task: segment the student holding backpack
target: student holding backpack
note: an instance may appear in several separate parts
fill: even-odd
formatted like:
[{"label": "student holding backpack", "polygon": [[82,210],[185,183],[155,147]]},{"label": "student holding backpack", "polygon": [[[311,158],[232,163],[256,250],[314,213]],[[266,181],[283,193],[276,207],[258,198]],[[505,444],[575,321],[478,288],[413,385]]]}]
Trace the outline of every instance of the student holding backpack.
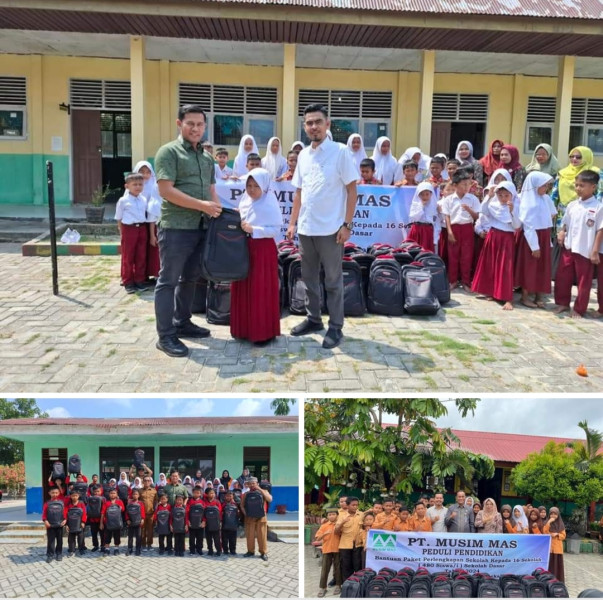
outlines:
[{"label": "student holding backpack", "polygon": [[122,516],[125,511],[124,503],[117,497],[117,489],[112,489],[109,494],[109,501],[103,506],[101,516],[101,529],[104,533],[104,538],[103,553],[109,554],[111,541],[113,540],[115,545],[114,551],[114,555],[118,555],[121,541],[121,530],[123,526],[123,520]]},{"label": "student holding backpack", "polygon": [[42,515],[42,520],[46,528],[47,544],[47,557],[46,562],[50,563],[54,557],[58,561],[62,561],[63,528],[66,524],[66,520],[64,516],[64,503],[59,498],[59,489],[55,487],[49,490],[50,499],[44,505]]},{"label": "student holding backpack", "polygon": [[204,501],[201,497],[202,488],[198,485],[193,488],[192,498],[189,499],[186,506],[186,522],[189,532],[189,555],[197,554],[202,557],[203,540],[204,534],[203,524],[204,506]]},{"label": "student holding backpack", "polygon": [[131,555],[133,550],[133,543],[135,538],[136,544],[136,556],[141,556],[141,531],[143,522],[145,518],[145,511],[143,502],[140,499],[140,493],[139,489],[133,489],[131,498],[126,507],[126,520],[128,528],[128,546],[127,555]]},{"label": "student holding backpack", "polygon": [[205,492],[205,498],[203,504],[204,508],[203,525],[201,526],[205,528],[208,550],[208,556],[214,556],[213,546],[215,546],[216,552],[216,556],[221,556],[221,546],[220,533],[221,515],[222,507],[219,501],[215,497],[215,490],[212,488],[207,488]]},{"label": "student holding backpack", "polygon": [[225,499],[222,505],[222,551],[226,554],[236,555],[236,543],[239,520],[239,507],[234,498],[234,493],[231,489],[225,492]]},{"label": "student holding backpack", "polygon": [[101,522],[102,510],[106,500],[102,494],[102,486],[98,485],[92,488],[92,495],[88,498],[87,515],[87,521],[90,527],[93,546],[91,551],[96,553],[99,549],[99,532],[100,534],[100,548],[104,547],[103,537],[103,532],[100,527]]},{"label": "student holding backpack", "polygon": [[[171,514],[171,507],[168,503],[168,498],[166,494],[162,494],[159,498],[159,503],[153,516],[153,520],[157,527],[157,532],[159,544],[159,554],[163,555],[167,549],[168,555],[173,555],[173,535],[170,528]],[[167,541],[167,548],[165,545]]]},{"label": "student holding backpack", "polygon": [[69,557],[72,557],[75,553],[76,540],[80,555],[85,554],[84,539],[84,530],[87,516],[85,504],[79,500],[79,492],[75,489],[70,492],[70,502],[65,506],[64,513],[64,519],[67,524]]}]

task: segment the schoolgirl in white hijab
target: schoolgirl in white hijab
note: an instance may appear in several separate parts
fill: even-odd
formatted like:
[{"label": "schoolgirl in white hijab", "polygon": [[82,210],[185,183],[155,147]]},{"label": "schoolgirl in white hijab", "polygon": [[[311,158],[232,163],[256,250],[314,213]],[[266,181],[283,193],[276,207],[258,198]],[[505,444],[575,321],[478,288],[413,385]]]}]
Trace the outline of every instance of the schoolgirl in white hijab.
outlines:
[{"label": "schoolgirl in white hijab", "polygon": [[299,153],[299,152],[305,148],[305,144],[301,141],[298,140],[293,143],[290,149],[290,151],[295,151]]},{"label": "schoolgirl in white hijab", "polygon": [[[247,223],[252,229],[250,236],[255,239],[262,238],[274,238],[279,235],[282,224],[282,215],[280,207],[276,198],[270,191],[271,177],[266,169],[256,168],[249,172],[248,176],[252,177],[253,179],[261,189],[263,193],[262,197],[257,200],[253,200],[247,193],[244,193],[239,205],[239,211],[241,215],[241,221]],[[214,482],[214,486],[220,483],[218,478]]]},{"label": "schoolgirl in white hijab", "polygon": [[259,154],[258,148],[254,138],[252,135],[246,134],[241,138],[237,154],[235,158],[233,167],[234,175],[238,177],[245,175],[248,171],[246,166],[247,160],[247,156],[251,153]]},{"label": "schoolgirl in white hijab", "polygon": [[522,505],[515,505],[513,509],[513,519],[514,523],[515,533],[520,533],[529,534],[529,526],[527,517],[526,517],[524,509]]},{"label": "schoolgirl in white hijab", "polygon": [[131,486],[132,489],[141,489],[143,488],[142,481],[140,477],[136,477],[133,484]]},{"label": "schoolgirl in white hijab", "polygon": [[282,153],[282,146],[279,137],[273,137],[268,140],[266,154],[261,162],[262,166],[270,175],[273,181],[287,171],[287,162]]},{"label": "schoolgirl in white hijab", "polygon": [[[423,153],[419,147],[408,147],[399,159],[398,162],[402,165],[406,162],[411,160],[418,163],[418,173],[415,181],[420,182],[427,176],[428,176],[431,157]],[[414,158],[419,155],[418,159]]]},{"label": "schoolgirl in white hijab", "polygon": [[391,141],[387,136],[382,136],[377,139],[373,152],[372,158],[375,163],[375,178],[380,181],[384,185],[393,185],[401,175],[401,170],[396,160],[391,151]]},{"label": "schoolgirl in white hijab", "polygon": [[548,183],[553,182],[553,178],[550,174],[540,171],[531,171],[526,177],[522,186],[522,190],[519,196],[520,200],[519,217],[523,227],[524,235],[531,249],[534,250],[539,250],[538,237],[536,231],[540,229],[547,229],[552,227],[552,219],[557,213],[556,209],[550,197],[546,194],[539,194]]},{"label": "schoolgirl in white hijab", "polygon": [[[146,198],[148,207],[150,204],[152,198],[158,200],[159,208],[161,205],[161,196],[159,195],[156,177],[154,170],[150,162],[144,160],[137,162],[132,171],[134,173],[141,173],[144,178],[144,183],[142,195]],[[142,168],[146,167],[147,171]],[[151,176],[147,176],[149,172]]]},{"label": "schoolgirl in white hijab", "polygon": [[[360,175],[360,164],[363,159],[368,157],[367,156],[364,145],[362,136],[358,133],[354,133],[349,136],[347,142],[347,146],[352,156],[358,170],[358,174]],[[359,140],[360,143],[358,149],[354,150],[354,140]]]},{"label": "schoolgirl in white hijab", "polygon": [[159,475],[159,479],[156,485],[156,488],[163,488],[168,485],[168,482],[164,473],[160,473]]},{"label": "schoolgirl in white hijab", "polygon": [[121,485],[126,484],[129,488],[131,484],[129,480],[128,479],[126,471],[122,471],[119,478],[118,485]]},{"label": "schoolgirl in white hijab", "polygon": [[[409,221],[412,226],[409,231],[406,239],[415,241],[423,246],[425,250],[433,252],[439,239],[440,232],[437,208],[437,202],[433,187],[429,182],[422,182],[416,188],[411,203],[409,211]],[[426,192],[430,194],[429,201],[424,203],[423,198]]]}]

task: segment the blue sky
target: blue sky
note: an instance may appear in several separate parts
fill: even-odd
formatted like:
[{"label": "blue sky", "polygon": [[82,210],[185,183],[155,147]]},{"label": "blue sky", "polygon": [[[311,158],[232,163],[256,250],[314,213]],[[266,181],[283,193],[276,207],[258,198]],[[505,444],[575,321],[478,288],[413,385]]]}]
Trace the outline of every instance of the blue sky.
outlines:
[{"label": "blue sky", "polygon": [[[252,416],[269,416],[274,414],[269,405],[272,399],[244,398],[129,398],[97,398],[38,398],[37,403],[41,410],[46,411],[51,417],[58,418],[78,417],[113,418],[154,417],[177,417]],[[290,415],[299,415],[299,401],[292,406]]]}]

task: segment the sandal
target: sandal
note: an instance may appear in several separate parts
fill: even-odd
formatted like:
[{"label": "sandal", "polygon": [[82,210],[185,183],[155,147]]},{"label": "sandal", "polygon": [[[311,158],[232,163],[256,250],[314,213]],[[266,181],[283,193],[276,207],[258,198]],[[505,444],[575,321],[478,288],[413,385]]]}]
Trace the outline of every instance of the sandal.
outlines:
[{"label": "sandal", "polygon": [[324,589],[322,589],[318,592],[317,597],[321,598],[325,596],[326,594],[326,590]]}]

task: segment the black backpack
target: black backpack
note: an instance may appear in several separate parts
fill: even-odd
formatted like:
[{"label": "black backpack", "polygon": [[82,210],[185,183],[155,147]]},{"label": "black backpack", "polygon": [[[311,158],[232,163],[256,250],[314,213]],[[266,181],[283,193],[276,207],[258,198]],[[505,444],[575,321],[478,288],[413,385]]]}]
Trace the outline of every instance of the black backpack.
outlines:
[{"label": "black backpack", "polygon": [[396,316],[401,316],[404,311],[404,305],[403,286],[401,268],[395,259],[389,255],[377,257],[371,267],[369,277],[368,300],[368,310],[372,313]]},{"label": "black backpack", "polygon": [[376,257],[372,255],[365,252],[360,251],[351,255],[355,262],[360,266],[362,274],[363,284],[364,289],[365,293],[365,299],[368,290],[369,276],[370,272],[370,268]]},{"label": "black backpack", "polygon": [[410,567],[404,567],[398,571],[397,576],[400,576],[401,574],[405,574],[409,576],[410,578],[414,577],[415,573],[415,570]]},{"label": "black backpack", "polygon": [[448,577],[442,575],[435,577],[431,585],[431,593],[433,598],[448,598],[452,597],[452,586],[451,582]]},{"label": "black backpack", "polygon": [[87,494],[88,490],[88,485],[84,482],[77,482],[73,484],[73,489],[78,492],[79,496],[79,501],[83,502],[86,505],[88,502],[88,498]]},{"label": "black backpack", "polygon": [[472,581],[465,577],[461,575],[455,579],[452,583],[452,598],[469,598],[473,597],[473,588]]},{"label": "black backpack", "polygon": [[302,315],[306,314],[306,300],[307,296],[305,283],[303,282],[301,272],[301,257],[296,255],[290,263],[287,276],[288,286],[289,309],[292,314]]},{"label": "black backpack", "polygon": [[356,598],[363,597],[362,589],[362,585],[360,579],[353,575],[346,579],[342,586],[340,596],[342,598]]},{"label": "black backpack", "polygon": [[95,519],[99,519],[101,515],[102,509],[103,504],[105,499],[102,495],[98,496],[94,495],[88,498],[87,511],[87,517]]},{"label": "black backpack", "polygon": [[547,598],[547,591],[546,584],[540,581],[533,576],[527,575],[522,578],[522,582],[525,590],[525,596],[528,598]]},{"label": "black backpack", "polygon": [[477,597],[482,598],[495,598],[502,597],[502,591],[498,581],[494,579],[484,579],[478,583],[478,588]]},{"label": "black backpack", "polygon": [[416,258],[416,262],[422,264],[424,269],[430,270],[432,277],[432,288],[441,305],[450,301],[450,285],[448,279],[445,262],[438,256],[430,253],[422,257],[420,255]]},{"label": "black backpack", "polygon": [[51,477],[52,481],[56,481],[58,479],[64,481],[66,477],[65,475],[65,471],[63,463],[57,461],[53,463]]},{"label": "black backpack", "polygon": [[206,319],[208,323],[219,325],[230,325],[231,287],[229,282],[209,282],[207,292],[207,298]]},{"label": "black backpack", "polygon": [[195,284],[192,303],[191,308],[191,312],[194,314],[206,313],[207,293],[208,283],[206,279],[200,278]]},{"label": "black backpack", "polygon": [[249,492],[245,495],[245,513],[247,517],[254,518],[261,518],[266,515],[265,510],[264,502],[264,498],[260,491],[253,491]]},{"label": "black backpack", "polygon": [[395,577],[397,572],[393,569],[385,567],[382,567],[377,574],[378,575],[384,576],[390,578]]},{"label": "black backpack", "polygon": [[65,506],[63,502],[58,500],[50,500],[47,505],[47,519],[50,524],[52,528],[60,527],[63,520],[64,514],[64,510]]},{"label": "black backpack", "polygon": [[77,474],[81,473],[81,460],[78,454],[73,454],[75,455],[70,456],[68,462],[68,472],[71,474]]},{"label": "black backpack", "polygon": [[82,520],[84,514],[84,510],[78,506],[69,505],[67,512],[67,524],[69,528],[70,533],[76,533],[81,530]]},{"label": "black backpack", "polygon": [[220,527],[220,512],[218,507],[210,505],[205,507],[206,531],[213,532],[219,531]]},{"label": "black backpack", "polygon": [[223,508],[223,527],[222,527],[224,531],[236,531],[238,528],[238,507],[234,504],[225,504]]},{"label": "black backpack", "polygon": [[503,597],[508,598],[525,598],[525,593],[524,588],[522,584],[516,581],[507,581],[503,588]]},{"label": "black backpack", "polygon": [[128,501],[129,497],[129,493],[130,487],[126,484],[119,484],[117,487],[118,497],[124,504]]},{"label": "black backpack", "polygon": [[430,271],[420,266],[412,264],[401,268],[404,290],[404,310],[408,313],[414,315],[428,316],[437,314],[440,308],[440,304],[432,289],[432,277]]},{"label": "black backpack", "polygon": [[106,509],[105,515],[106,517],[106,524],[105,528],[109,531],[121,530],[123,526],[122,513],[121,507],[116,504],[110,504]]},{"label": "black backpack", "polygon": [[138,526],[142,523],[141,509],[141,505],[137,502],[131,502],[126,505],[126,511],[129,522],[129,526]]},{"label": "black backpack", "polygon": [[403,598],[407,597],[409,585],[409,583],[403,579],[396,576],[389,580],[388,584],[383,597],[399,598]]},{"label": "black backpack", "polygon": [[414,259],[410,253],[405,250],[401,248],[396,248],[392,253],[397,262],[402,266],[412,263]]},{"label": "black backpack", "polygon": [[136,449],[134,452],[134,463],[135,465],[138,469],[143,467],[144,465],[145,457],[145,453],[143,449]]},{"label": "black backpack", "polygon": [[107,484],[103,486],[103,495],[108,502],[109,498],[110,500],[109,495],[112,490],[117,490],[117,487],[114,485],[111,485]]},{"label": "black backpack", "polygon": [[363,316],[366,312],[366,303],[363,282],[362,269],[352,258],[344,257],[342,266],[343,276],[344,298],[344,316]]},{"label": "black backpack", "polygon": [[558,598],[565,598],[569,597],[568,591],[564,583],[556,579],[547,581],[547,592],[549,597]]},{"label": "black backpack", "polygon": [[204,506],[200,503],[195,503],[190,505],[189,512],[189,518],[190,528],[195,529],[199,529],[201,528],[204,512]]},{"label": "black backpack", "polygon": [[166,510],[156,510],[157,534],[160,535],[170,535],[170,523],[169,525],[170,517],[170,511]]},{"label": "black backpack", "polygon": [[384,596],[389,580],[389,579],[381,575],[377,575],[367,584],[366,588],[365,597],[372,598],[380,598]]},{"label": "black backpack", "polygon": [[185,521],[185,506],[174,506],[172,509],[172,523],[173,533],[185,533],[186,524]]},{"label": "black backpack", "polygon": [[247,243],[247,234],[242,230],[240,213],[233,209],[223,208],[220,217],[210,219],[209,226],[206,233],[201,264],[203,277],[208,281],[221,282],[231,282],[245,279],[248,275],[249,265],[249,255]]},{"label": "black backpack", "polygon": [[427,598],[431,597],[430,581],[423,578],[417,580],[413,579],[413,580],[408,591],[408,598]]}]

